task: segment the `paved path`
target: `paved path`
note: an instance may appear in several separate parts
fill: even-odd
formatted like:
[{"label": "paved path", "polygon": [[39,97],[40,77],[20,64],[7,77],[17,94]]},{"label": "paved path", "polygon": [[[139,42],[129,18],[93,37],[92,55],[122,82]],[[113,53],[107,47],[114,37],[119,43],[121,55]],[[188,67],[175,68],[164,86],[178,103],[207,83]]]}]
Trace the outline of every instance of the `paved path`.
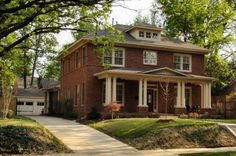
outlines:
[{"label": "paved path", "polygon": [[96,130],[84,125],[77,123],[74,121],[67,120],[59,118],[54,117],[38,116],[31,116],[29,117],[35,120],[41,124],[49,130],[56,136],[66,145],[71,149],[78,155],[99,155],[104,156],[109,155],[135,155],[139,152],[134,148],[129,146],[109,136]]},{"label": "paved path", "polygon": [[188,153],[211,152],[217,152],[232,151],[236,151],[236,147],[211,148],[205,148],[185,149],[153,150],[138,151],[134,148],[127,145],[107,135],[89,127],[72,121],[54,117],[38,116],[30,116],[30,118],[34,119],[45,127],[49,130],[71,149],[76,153],[72,154],[57,154],[57,156],[68,155],[75,156],[79,155],[86,156],[94,155],[99,156],[135,156],[175,156],[181,153]]}]

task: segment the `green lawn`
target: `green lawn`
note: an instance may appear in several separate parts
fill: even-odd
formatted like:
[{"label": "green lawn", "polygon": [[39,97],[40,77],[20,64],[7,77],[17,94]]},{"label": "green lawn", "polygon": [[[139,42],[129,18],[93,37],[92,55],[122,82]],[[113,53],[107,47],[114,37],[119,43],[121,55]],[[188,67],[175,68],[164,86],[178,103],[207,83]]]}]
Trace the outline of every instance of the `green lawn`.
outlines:
[{"label": "green lawn", "polygon": [[0,120],[0,154],[6,155],[19,154],[28,154],[32,155],[58,153],[67,153],[72,151],[69,149],[59,140],[46,129],[35,121],[31,119],[24,117],[16,117],[14,118],[4,120]]},{"label": "green lawn", "polygon": [[213,153],[215,152],[211,152],[207,153],[201,153],[187,154],[182,154],[179,156],[236,156],[236,152],[221,152]]},{"label": "green lawn", "polygon": [[210,122],[215,122],[228,123],[236,124],[236,119],[196,119],[199,120]]},{"label": "green lawn", "polygon": [[209,122],[204,121],[206,120],[190,119],[177,119],[173,121],[167,122],[154,118],[130,118],[126,119],[122,119],[106,120],[88,124],[90,126],[111,136],[132,146],[138,149],[144,150],[153,149],[187,148],[210,147],[219,147],[236,146],[236,139],[228,132],[219,126],[215,123]]},{"label": "green lawn", "polygon": [[106,120],[96,123],[94,123],[89,125],[94,128],[105,132],[119,138],[133,138],[138,137],[147,133],[153,130],[161,129],[161,128],[178,126],[195,125],[209,125],[209,123],[203,122],[200,120],[183,119],[179,119],[174,122],[168,122],[164,123],[162,122],[158,122],[159,120],[155,118],[130,118],[126,119],[122,119]]}]

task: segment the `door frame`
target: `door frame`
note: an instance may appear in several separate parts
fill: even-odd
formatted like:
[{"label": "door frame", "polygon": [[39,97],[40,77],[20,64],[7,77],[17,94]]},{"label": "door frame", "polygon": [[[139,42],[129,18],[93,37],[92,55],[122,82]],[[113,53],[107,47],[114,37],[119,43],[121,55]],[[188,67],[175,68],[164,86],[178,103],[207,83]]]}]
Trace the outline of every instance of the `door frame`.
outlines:
[{"label": "door frame", "polygon": [[[153,97],[155,95],[157,96],[152,98],[155,99],[155,103],[153,99],[153,113],[157,113],[158,111],[158,101],[159,99],[158,92],[159,94],[158,89],[158,85],[148,85],[147,90],[153,90]],[[155,107],[156,105],[156,109]],[[148,98],[147,99],[148,101]]]}]

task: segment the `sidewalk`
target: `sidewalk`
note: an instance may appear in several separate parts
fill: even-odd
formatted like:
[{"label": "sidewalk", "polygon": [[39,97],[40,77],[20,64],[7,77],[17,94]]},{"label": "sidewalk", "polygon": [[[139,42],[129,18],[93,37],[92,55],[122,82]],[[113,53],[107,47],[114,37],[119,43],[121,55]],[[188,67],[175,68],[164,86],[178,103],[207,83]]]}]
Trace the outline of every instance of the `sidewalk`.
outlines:
[{"label": "sidewalk", "polygon": [[[70,156],[75,156],[79,155],[86,156],[94,155],[99,156],[121,156],[119,155],[126,156],[177,156],[178,154],[189,153],[213,152],[236,151],[236,147],[209,148],[203,148],[181,149],[169,149],[165,150],[161,149],[153,150],[138,150],[119,141],[107,135],[89,127],[72,121],[54,117],[38,116],[29,116],[38,122],[49,130],[56,136],[66,145],[76,153],[70,154],[54,154],[61,156],[65,155]],[[234,126],[236,131],[236,125],[229,125]]]}]

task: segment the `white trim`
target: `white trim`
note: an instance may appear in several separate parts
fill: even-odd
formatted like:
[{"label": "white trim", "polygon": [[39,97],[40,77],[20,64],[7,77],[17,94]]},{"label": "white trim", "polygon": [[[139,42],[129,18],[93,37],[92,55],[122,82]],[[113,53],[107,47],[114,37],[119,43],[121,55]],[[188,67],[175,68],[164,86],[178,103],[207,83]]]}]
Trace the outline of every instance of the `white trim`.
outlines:
[{"label": "white trim", "polygon": [[[192,55],[188,54],[184,54],[174,53],[173,56],[173,65],[174,63],[174,56],[180,56],[180,69],[174,69],[182,72],[192,72]],[[189,65],[189,70],[183,70],[183,56],[188,56],[189,58],[189,62],[190,60]]]},{"label": "white trim", "polygon": [[[192,100],[192,87],[190,86],[185,86],[185,89],[189,89],[190,94],[190,98],[189,96],[190,100],[189,102],[190,104],[191,107],[193,105]],[[186,96],[185,99],[186,101]],[[185,92],[186,92],[186,91],[185,90]]]},{"label": "white trim", "polygon": [[[125,104],[125,86],[124,82],[120,82],[118,83],[117,83],[116,87],[120,85],[122,86],[122,101],[121,106],[124,106]],[[117,91],[117,90],[116,89],[116,91]]]},{"label": "white trim", "polygon": [[[109,65],[113,67],[125,67],[125,48],[119,47],[114,47],[114,49],[112,51],[112,57],[111,55],[112,59],[112,63],[110,64],[107,65]],[[115,49],[122,49],[123,55],[123,62],[122,60],[123,64],[121,65],[115,64]],[[105,63],[104,65],[104,54],[103,57],[102,62],[103,66],[106,65]]]},{"label": "white trim", "polygon": [[[155,65],[153,66],[157,65],[158,59],[158,55],[157,51],[147,50],[143,50],[143,64],[146,65]],[[155,64],[145,63],[144,54],[146,52],[156,53],[156,63]]]},{"label": "white trim", "polygon": [[[106,88],[107,84],[106,86],[107,81],[106,81],[102,83],[102,101],[103,105],[107,105],[107,100],[106,102],[107,99],[106,94],[107,86]],[[122,97],[122,101],[121,106],[124,106],[125,100],[125,86],[124,82],[116,82],[116,90],[118,85],[122,85],[123,90],[122,93],[123,91],[122,95],[123,93]],[[112,92],[109,93],[112,95],[113,95],[113,84],[111,85],[112,89],[111,88]],[[105,104],[103,100],[103,99],[103,95],[105,99]],[[104,91],[105,89],[105,93],[104,95]],[[116,95],[117,96],[117,93],[116,91]],[[116,99],[118,98],[116,97]]]}]

